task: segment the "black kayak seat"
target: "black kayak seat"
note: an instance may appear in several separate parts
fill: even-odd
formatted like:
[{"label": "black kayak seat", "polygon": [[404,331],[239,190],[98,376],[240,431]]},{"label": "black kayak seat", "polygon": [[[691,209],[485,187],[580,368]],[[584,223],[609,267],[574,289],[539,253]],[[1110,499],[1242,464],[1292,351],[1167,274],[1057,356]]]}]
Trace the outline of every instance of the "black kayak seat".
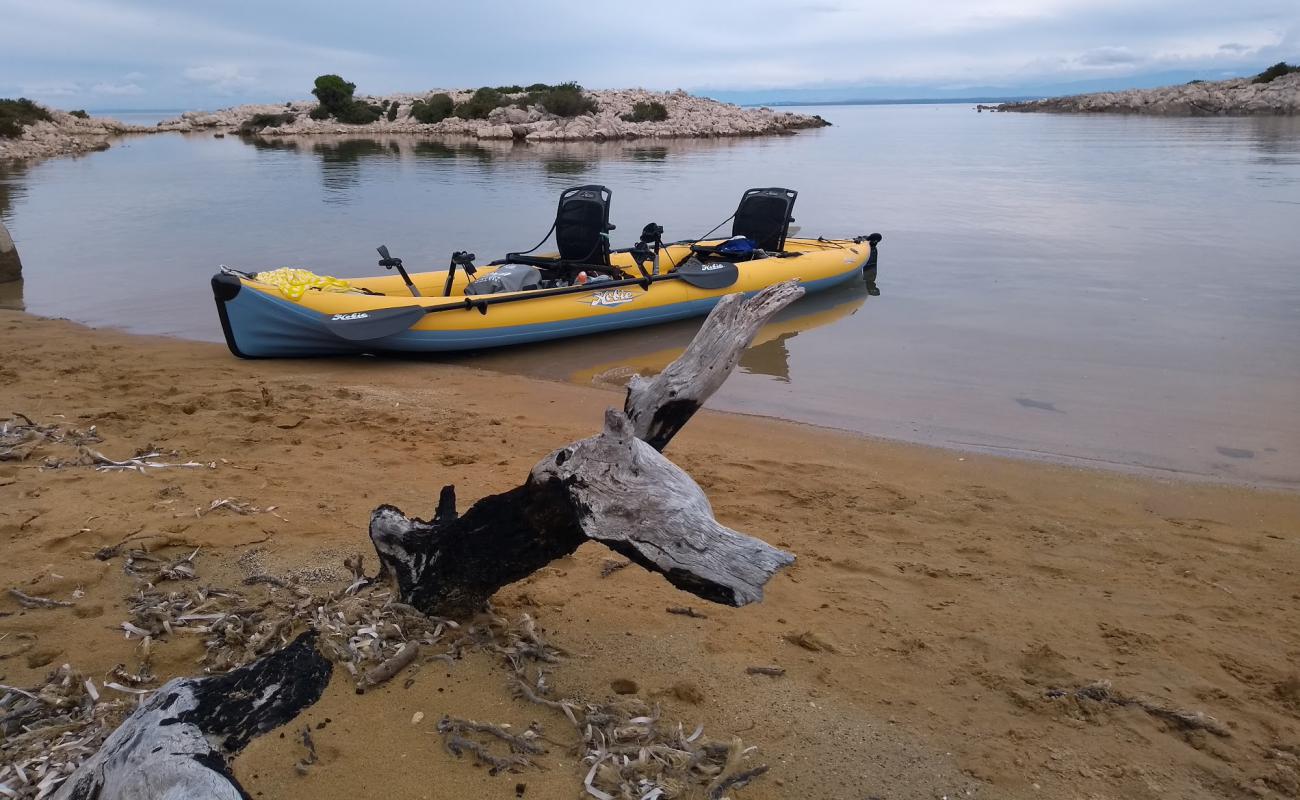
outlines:
[{"label": "black kayak seat", "polygon": [[553,227],[559,256],[530,256],[541,244],[531,250],[517,253],[508,253],[506,259],[496,263],[511,263],[524,264],[545,268],[563,268],[581,266],[610,267],[609,232],[616,228],[608,220],[613,191],[601,185],[585,185],[566,189],[561,193]]},{"label": "black kayak seat", "polygon": [[[745,191],[733,217],[732,237],[744,237],[754,242],[756,248],[764,251],[778,253],[783,252],[790,225],[794,220],[792,213],[798,193],[794,190],[776,187],[752,188]],[[704,255],[723,255],[718,252],[718,246],[692,245],[692,251]]]}]

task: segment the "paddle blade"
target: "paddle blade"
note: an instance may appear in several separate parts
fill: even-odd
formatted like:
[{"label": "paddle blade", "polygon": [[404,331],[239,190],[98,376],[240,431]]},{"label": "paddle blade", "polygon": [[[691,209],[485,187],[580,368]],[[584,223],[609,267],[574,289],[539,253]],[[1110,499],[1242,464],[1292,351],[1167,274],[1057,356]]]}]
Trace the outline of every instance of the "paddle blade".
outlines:
[{"label": "paddle blade", "polygon": [[427,311],[421,306],[403,306],[398,307],[324,316],[324,325],[331,333],[350,341],[366,341],[382,338],[403,332],[422,319]]},{"label": "paddle blade", "polygon": [[739,275],[737,264],[730,262],[702,262],[692,258],[680,266],[671,274],[680,278],[688,284],[704,289],[719,289],[729,287],[737,281]]}]

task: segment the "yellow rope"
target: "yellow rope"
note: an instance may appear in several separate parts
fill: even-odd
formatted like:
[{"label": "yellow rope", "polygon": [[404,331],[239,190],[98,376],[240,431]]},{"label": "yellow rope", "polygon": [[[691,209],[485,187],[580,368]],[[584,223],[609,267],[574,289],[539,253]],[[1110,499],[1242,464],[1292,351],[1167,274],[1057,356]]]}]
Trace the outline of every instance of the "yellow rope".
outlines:
[{"label": "yellow rope", "polygon": [[353,290],[348,282],[333,277],[318,275],[306,269],[285,267],[257,273],[254,279],[276,286],[284,296],[297,301],[309,289],[313,288],[328,292],[348,292]]}]

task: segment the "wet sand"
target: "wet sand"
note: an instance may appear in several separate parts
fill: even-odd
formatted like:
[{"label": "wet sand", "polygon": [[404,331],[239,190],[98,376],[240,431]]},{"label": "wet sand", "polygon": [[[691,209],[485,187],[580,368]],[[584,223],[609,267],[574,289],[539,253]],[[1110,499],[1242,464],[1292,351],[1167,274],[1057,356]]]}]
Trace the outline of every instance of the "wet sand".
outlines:
[{"label": "wet sand", "polygon": [[[631,680],[670,717],[757,745],[771,772],[733,798],[994,797],[1133,798],[1296,797],[1300,783],[1300,495],[1175,482],[873,440],[791,423],[704,411],[666,451],[707,489],[720,521],[795,552],[799,562],[771,582],[765,602],[739,610],[710,606],[633,567],[600,577],[608,551],[593,544],[497,595],[498,610],[536,615],[553,641],[575,654],[552,675],[559,695],[604,699],[617,679]],[[64,661],[93,676],[134,658],[119,628],[135,580],[94,552],[127,540],[173,558],[197,547],[200,582],[235,586],[253,567],[343,586],[345,555],[370,551],[364,531],[371,509],[382,501],[428,516],[442,483],[456,483],[462,503],[518,484],[532,464],[552,449],[596,431],[603,407],[622,403],[616,392],[436,364],[365,359],[300,362],[240,362],[218,345],[136,337],[0,310],[0,415],[17,410],[40,422],[98,427],[110,458],[152,445],[216,467],[105,474],[84,466],[41,471],[40,458],[0,464],[0,576],[5,587],[65,600],[84,589],[72,608],[26,610],[0,597],[0,683],[29,686]],[[303,754],[291,730],[258,738],[236,761],[236,771],[254,798],[513,797],[578,797],[583,769],[558,746],[542,759],[547,769],[495,777],[444,752],[432,727],[443,713],[565,732],[557,714],[511,698],[501,667],[472,656],[358,696],[340,670],[322,702],[305,712],[322,761],[304,777],[293,766]],[[1135,707],[1057,693],[1108,680],[1114,692],[1217,718],[1230,737],[1189,729]],[[179,635],[157,648],[161,677],[193,673],[203,643]],[[275,514],[193,513],[227,496],[277,508]],[[789,641],[807,631],[832,648],[812,651]],[[746,666],[784,666],[785,676],[746,675]],[[688,604],[708,615],[696,620],[664,610]]]}]

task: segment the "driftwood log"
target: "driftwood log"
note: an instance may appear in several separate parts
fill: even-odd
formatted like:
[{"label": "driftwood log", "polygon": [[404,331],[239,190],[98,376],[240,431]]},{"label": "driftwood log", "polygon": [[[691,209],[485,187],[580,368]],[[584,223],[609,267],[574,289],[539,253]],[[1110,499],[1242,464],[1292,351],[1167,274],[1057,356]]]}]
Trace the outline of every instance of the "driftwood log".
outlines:
[{"label": "driftwood log", "polygon": [[369,533],[385,572],[395,580],[402,600],[428,613],[457,617],[474,613],[500,588],[523,578],[588,541],[600,541],[645,568],[663,574],[673,585],[710,601],[737,606],[761,600],[763,587],[777,570],[795,560],[792,555],[717,523],[705,494],[689,475],[660,454],[679,430],[725,380],[764,322],[804,293],[793,280],[749,296],[730,295],[718,303],[684,353],[654,380],[633,379],[623,411],[608,410],[602,433],[557,450],[535,465],[523,486],[478,500],[463,516],[457,514],[454,487],[444,487],[435,517],[430,521],[409,517],[391,505],[380,506],[372,514]]},{"label": "driftwood log", "polygon": [[164,685],[114,731],[97,751],[56,792],[53,800],[243,800],[249,797],[232,775],[227,761],[255,736],[287,723],[320,698],[332,673],[332,664],[315,650],[315,633],[306,633],[285,648],[234,671],[219,676],[175,679]]},{"label": "driftwood log", "polygon": [[624,409],[632,424],[636,435],[661,452],[675,435],[714,392],[725,382],[760,329],[771,317],[804,294],[804,289],[793,280],[771,287],[748,298],[738,294],[725,297],[714,309],[682,355],[651,380],[635,374],[629,383]]}]

